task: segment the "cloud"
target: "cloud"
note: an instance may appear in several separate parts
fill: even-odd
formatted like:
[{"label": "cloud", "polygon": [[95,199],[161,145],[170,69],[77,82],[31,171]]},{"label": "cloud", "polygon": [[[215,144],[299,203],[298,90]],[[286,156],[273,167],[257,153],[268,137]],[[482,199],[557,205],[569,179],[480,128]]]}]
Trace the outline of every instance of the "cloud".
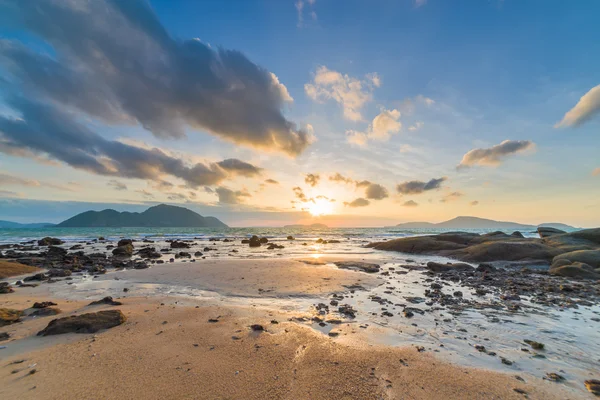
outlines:
[{"label": "cloud", "polygon": [[370,183],[366,188],[365,192],[365,196],[367,199],[380,200],[389,197],[389,194],[387,189],[381,185],[379,184],[374,183]]},{"label": "cloud", "polygon": [[353,183],[354,183],[354,180],[350,178],[346,177],[342,175],[339,172],[334,175],[329,176],[329,180],[334,182]]},{"label": "cloud", "polygon": [[452,192],[446,195],[441,199],[440,198],[440,202],[444,203],[449,202],[456,200],[464,195],[463,193],[456,191],[454,192]]},{"label": "cloud", "polygon": [[115,189],[120,191],[127,190],[127,185],[123,183],[116,180],[110,180],[107,184],[107,186],[109,186]]},{"label": "cloud", "polygon": [[600,84],[591,89],[584,95],[580,99],[576,105],[564,115],[563,119],[555,125],[555,128],[570,127],[574,127],[579,126],[592,118],[600,112]]},{"label": "cloud", "polygon": [[28,97],[50,102],[110,124],[139,124],[159,138],[183,138],[186,134],[186,127],[204,131],[233,143],[295,156],[300,154],[314,139],[306,130],[300,129],[283,115],[282,109],[293,100],[285,87],[273,73],[255,64],[239,51],[212,47],[198,39],[180,40],[173,38],[162,25],[145,0],[124,1],[90,1],[84,2],[44,1],[31,8],[26,2],[2,2],[1,12],[22,29],[45,40],[52,50],[44,54],[14,41],[0,40],[0,62],[20,86],[15,92],[25,91]]},{"label": "cloud", "polygon": [[317,185],[320,179],[320,175],[318,174],[307,174],[305,177],[305,183],[313,187]]},{"label": "cloud", "polygon": [[443,182],[448,179],[445,177],[434,179],[429,180],[431,181],[426,182],[414,180],[415,181],[407,181],[397,185],[396,189],[398,193],[406,195],[411,194],[419,194],[427,191],[434,190],[441,188]]},{"label": "cloud", "polygon": [[150,198],[154,198],[154,194],[146,190],[135,190],[136,193],[140,193],[141,194],[145,197]]},{"label": "cloud", "polygon": [[167,198],[172,201],[187,201],[188,199],[188,198],[185,194],[181,193],[173,192],[171,193],[167,193]]},{"label": "cloud", "polygon": [[457,169],[466,168],[476,165],[485,166],[490,166],[494,167],[499,165],[502,163],[503,159],[511,155],[527,151],[535,148],[535,144],[533,142],[525,140],[518,141],[510,140],[506,140],[501,143],[490,148],[480,148],[471,150],[464,155]]},{"label": "cloud", "polygon": [[426,5],[428,0],[413,0],[415,9],[425,5],[425,3]]},{"label": "cloud", "polygon": [[592,175],[595,176],[600,176],[600,167],[598,168],[597,168],[592,171]]},{"label": "cloud", "polygon": [[474,200],[476,201],[471,201],[470,204],[472,206],[477,206],[479,203],[479,201],[478,201]]},{"label": "cloud", "polygon": [[383,109],[373,120],[366,132],[361,132],[350,130],[346,132],[348,142],[360,146],[365,146],[369,140],[388,141],[391,135],[400,131],[402,126],[401,122],[399,120],[401,113],[395,109],[391,110]]},{"label": "cloud", "polygon": [[25,178],[20,177],[3,173],[0,173],[0,185],[14,185],[30,187],[45,187],[64,191],[75,192],[75,190],[68,186],[50,183],[48,182],[41,182],[37,180]]},{"label": "cloud", "polygon": [[308,4],[308,8],[306,11],[307,13],[313,21],[317,21],[317,13],[312,9],[317,0],[298,0],[294,3],[297,11],[298,17],[297,28],[301,28],[305,26],[305,22],[304,15],[305,5]]},{"label": "cloud", "polygon": [[22,193],[20,193],[12,191],[0,189],[0,197],[11,197],[9,198],[18,197],[22,197]]},{"label": "cloud", "polygon": [[8,103],[21,114],[19,118],[0,117],[0,142],[10,146],[24,148],[33,153],[46,155],[76,168],[100,175],[161,181],[164,175],[170,175],[183,180],[190,187],[209,185],[215,185],[233,176],[239,175],[248,176],[250,168],[248,164],[235,159],[222,161],[227,169],[216,163],[202,164],[204,163],[189,164],[164,152],[157,148],[143,148],[116,141],[107,140],[71,118],[70,114],[46,104],[42,104],[21,97],[9,99]]},{"label": "cloud", "polygon": [[302,189],[303,188],[297,187],[295,187],[292,189],[296,198],[298,199],[302,202],[307,202],[311,200],[307,198]]},{"label": "cloud", "polygon": [[402,206],[407,207],[417,207],[418,205],[419,204],[412,200],[410,200],[403,203]]},{"label": "cloud", "polygon": [[424,125],[425,124],[421,121],[417,121],[412,125],[408,128],[408,130],[413,132],[418,130],[422,128]]},{"label": "cloud", "polygon": [[304,88],[307,95],[313,100],[319,102],[323,102],[327,100],[333,100],[340,104],[343,110],[344,117],[352,121],[362,121],[361,108],[368,102],[372,100],[372,91],[381,84],[381,80],[377,74],[368,74],[364,80],[359,80],[329,69],[324,66],[320,66],[317,70],[313,78],[313,82],[305,84]]},{"label": "cloud", "polygon": [[350,202],[344,202],[344,205],[350,207],[364,207],[369,205],[370,204],[369,200],[362,198],[358,198]]},{"label": "cloud", "polygon": [[217,165],[226,171],[234,174],[246,177],[253,177],[257,176],[261,174],[262,169],[255,166],[246,162],[240,160],[231,158],[233,159],[228,159],[218,162]]},{"label": "cloud", "polygon": [[239,204],[244,202],[246,198],[251,197],[251,194],[246,191],[245,189],[241,191],[234,191],[224,187],[217,187],[215,191],[216,191],[219,199],[219,203],[226,204]]},{"label": "cloud", "polygon": [[279,185],[279,182],[277,180],[271,179],[267,179],[266,178],[265,183],[276,185]]}]

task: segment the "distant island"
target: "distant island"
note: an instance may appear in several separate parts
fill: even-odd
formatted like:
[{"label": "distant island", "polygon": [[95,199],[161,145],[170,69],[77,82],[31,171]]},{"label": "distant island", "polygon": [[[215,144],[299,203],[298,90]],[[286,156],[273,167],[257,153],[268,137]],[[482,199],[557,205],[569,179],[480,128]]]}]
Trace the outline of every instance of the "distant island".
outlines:
[{"label": "distant island", "polygon": [[204,217],[193,211],[183,207],[162,204],[148,208],[145,212],[140,213],[134,212],[120,212],[110,209],[99,211],[89,211],[81,213],[58,224],[57,227],[198,227],[227,228],[228,226],[215,217]]},{"label": "distant island", "polygon": [[283,228],[292,229],[297,228],[301,228],[320,229],[328,229],[328,225],[317,223],[313,223],[315,224],[297,224],[287,225],[283,226]]},{"label": "distant island", "polygon": [[56,225],[52,223],[20,223],[2,220],[0,220],[0,229],[13,229],[28,228],[38,228],[51,227]]},{"label": "distant island", "polygon": [[546,223],[538,225],[530,225],[513,222],[499,221],[475,217],[465,216],[460,216],[453,219],[439,223],[421,222],[413,222],[398,224],[394,228],[411,229],[486,229],[509,230],[534,230],[540,227],[549,227],[566,231],[580,229],[572,226],[560,223]]}]

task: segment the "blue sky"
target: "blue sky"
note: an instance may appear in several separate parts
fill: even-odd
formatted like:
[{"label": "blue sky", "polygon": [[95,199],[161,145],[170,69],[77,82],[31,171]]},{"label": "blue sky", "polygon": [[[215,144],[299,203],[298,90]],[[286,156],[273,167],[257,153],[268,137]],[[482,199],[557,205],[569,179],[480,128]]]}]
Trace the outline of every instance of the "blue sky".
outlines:
[{"label": "blue sky", "polygon": [[[88,70],[87,81],[100,75],[98,87],[104,102],[120,112],[107,119],[95,104],[85,108],[46,91],[43,100],[104,140],[128,144],[120,152],[157,148],[188,166],[201,162],[224,176],[206,181],[152,166],[152,152],[144,153],[144,167],[125,165],[92,171],[56,150],[21,140],[0,123],[0,137],[11,138],[11,152],[0,149],[0,219],[47,220],[42,212],[23,212],[27,200],[46,201],[49,208],[61,201],[79,202],[82,207],[101,209],[109,203],[128,210],[157,202],[182,203],[205,214],[219,215],[231,225],[277,224],[279,220],[304,222],[324,220],[333,225],[377,225],[414,220],[441,221],[461,214],[531,223],[564,222],[582,226],[600,225],[600,135],[600,94],[592,91],[600,82],[596,44],[600,29],[596,22],[600,3],[593,1],[426,1],[396,0],[364,1],[152,1],[148,4],[158,21],[151,29],[141,28],[143,9],[114,11],[129,14],[127,42],[143,67],[135,73],[155,79],[150,71],[168,55],[139,50],[156,45],[151,35],[164,29],[175,44],[196,38],[212,52],[220,48],[242,52],[246,60],[233,59],[230,68],[250,63],[250,68],[226,79],[233,89],[243,88],[245,99],[221,112],[217,100],[206,115],[202,108],[207,104],[174,92],[164,98],[159,90],[137,98],[142,105],[162,104],[157,110],[172,109],[179,115],[192,110],[181,125],[187,136],[175,139],[144,122],[143,110],[126,109],[137,86],[123,84],[70,50],[81,49],[77,40],[52,37],[55,21],[43,19],[50,14],[38,15],[41,27],[28,25],[12,15],[30,15],[31,10],[9,4],[0,33],[12,43],[21,43],[34,54],[45,54],[64,66]],[[42,93],[44,84],[32,88],[20,75],[31,64],[14,64],[5,47],[0,69],[6,69],[9,83],[0,87],[0,112],[10,118],[23,113],[8,101],[16,93]],[[196,71],[203,69],[200,58],[191,61],[185,80],[161,70],[163,82],[173,79],[201,92],[212,82]],[[251,89],[248,71],[257,67],[277,92],[263,103]],[[280,118],[297,125],[291,133],[293,149],[282,144],[287,134],[265,141],[265,126],[279,126]],[[107,27],[106,43],[114,43],[122,27],[91,6],[84,14]],[[234,158],[257,168],[260,172],[224,171],[214,163]],[[110,143],[98,159],[119,163]],[[49,2],[60,19],[69,17],[65,4]],[[397,186],[409,182],[422,182],[421,189],[401,190]],[[172,119],[156,117],[150,122],[174,128]],[[313,186],[306,178],[307,173],[320,176]],[[53,220],[69,216],[63,206]],[[555,127],[571,109],[574,117]],[[441,183],[430,188],[425,184],[437,178]],[[257,123],[247,135],[243,125]],[[346,181],[328,179],[338,172]],[[166,180],[173,185],[167,188],[158,184]],[[91,32],[69,32],[84,37]]]}]

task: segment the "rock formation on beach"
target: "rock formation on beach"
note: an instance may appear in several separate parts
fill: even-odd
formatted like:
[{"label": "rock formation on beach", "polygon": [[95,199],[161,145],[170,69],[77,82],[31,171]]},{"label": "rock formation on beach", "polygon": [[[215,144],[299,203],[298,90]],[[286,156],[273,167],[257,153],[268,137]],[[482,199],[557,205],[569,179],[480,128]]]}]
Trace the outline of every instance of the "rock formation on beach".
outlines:
[{"label": "rock formation on beach", "polygon": [[413,254],[422,254],[444,256],[467,262],[492,262],[496,261],[519,262],[538,262],[550,265],[550,273],[555,275],[596,279],[600,279],[600,228],[583,230],[569,233],[552,228],[541,227],[537,229],[541,238],[524,238],[519,235],[509,235],[502,232],[494,232],[482,235],[474,233],[460,232],[449,232],[437,235],[409,237],[382,242],[371,243],[367,246],[379,250],[395,251]]}]

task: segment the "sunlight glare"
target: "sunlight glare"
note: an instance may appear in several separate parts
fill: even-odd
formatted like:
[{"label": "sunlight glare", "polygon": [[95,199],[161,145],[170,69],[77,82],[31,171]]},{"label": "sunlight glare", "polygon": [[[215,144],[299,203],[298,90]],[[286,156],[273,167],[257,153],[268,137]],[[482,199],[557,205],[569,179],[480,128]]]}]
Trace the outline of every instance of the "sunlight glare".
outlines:
[{"label": "sunlight glare", "polygon": [[333,209],[333,205],[330,201],[323,199],[318,199],[313,203],[308,206],[308,210],[312,216],[317,216],[328,215],[332,213]]}]

